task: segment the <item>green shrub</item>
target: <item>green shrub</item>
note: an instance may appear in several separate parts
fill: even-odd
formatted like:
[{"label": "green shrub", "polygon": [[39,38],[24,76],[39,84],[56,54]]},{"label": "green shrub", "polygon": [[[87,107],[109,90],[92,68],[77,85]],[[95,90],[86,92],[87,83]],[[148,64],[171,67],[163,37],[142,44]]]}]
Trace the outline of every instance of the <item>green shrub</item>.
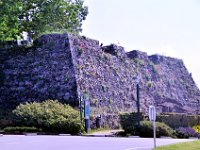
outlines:
[{"label": "green shrub", "polygon": [[79,116],[79,112],[75,110],[71,107],[68,105],[62,104],[57,101],[49,100],[39,103],[35,102],[31,103],[21,104],[13,111],[16,117],[16,121],[19,126],[33,126],[38,128],[42,128],[43,131],[50,132],[68,133],[75,134],[79,133],[82,127],[80,121]]},{"label": "green shrub", "polygon": [[[121,126],[125,132],[130,134],[134,134],[134,133],[136,129],[135,130],[137,123],[137,112],[133,112],[131,113],[121,113],[120,116],[120,122]],[[140,115],[140,121],[144,120],[144,116],[141,112]]]},{"label": "green shrub", "polygon": [[[173,131],[170,127],[165,124],[160,122],[156,122],[156,137],[164,136],[168,136],[172,137],[173,135]],[[141,121],[140,136],[143,137],[153,137],[153,126],[151,122],[149,121]]]},{"label": "green shrub", "polygon": [[190,115],[178,113],[165,113],[167,114],[162,114],[157,116],[157,121],[162,122],[163,122],[168,125],[174,129],[178,128],[179,127],[191,127],[198,124],[199,120],[200,120],[200,116],[194,115]]},{"label": "green shrub", "polygon": [[134,58],[133,61],[136,65],[136,66],[143,65],[145,64],[144,60],[138,58]]},{"label": "green shrub", "polygon": [[14,122],[13,121],[13,117],[12,110],[3,108],[0,108],[0,129],[2,129],[8,126],[15,126]]},{"label": "green shrub", "polygon": [[12,120],[8,119],[0,119],[0,129],[2,129],[6,127],[7,126],[14,126],[15,125]]},{"label": "green shrub", "polygon": [[153,82],[152,81],[148,81],[147,83],[147,87],[150,88],[153,86]]},{"label": "green shrub", "polygon": [[192,127],[195,131],[196,132],[199,134],[200,134],[200,125],[197,125]]},{"label": "green shrub", "polygon": [[36,132],[41,132],[42,130],[35,127],[7,127],[3,129],[4,132],[9,133],[21,133],[25,132],[29,133]]}]

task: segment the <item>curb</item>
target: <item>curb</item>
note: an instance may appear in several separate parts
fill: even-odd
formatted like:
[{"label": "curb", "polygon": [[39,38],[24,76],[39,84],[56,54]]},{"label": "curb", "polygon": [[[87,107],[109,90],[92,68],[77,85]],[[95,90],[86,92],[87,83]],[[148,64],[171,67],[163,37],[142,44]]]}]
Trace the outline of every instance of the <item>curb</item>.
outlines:
[{"label": "curb", "polygon": [[26,136],[37,136],[39,134],[35,133],[22,133]]},{"label": "curb", "polygon": [[57,134],[60,136],[71,136],[71,134]]},{"label": "curb", "polygon": [[140,136],[128,136],[128,138],[140,138]]},{"label": "curb", "polygon": [[90,137],[116,137],[118,136],[112,135],[83,135],[81,136]]}]

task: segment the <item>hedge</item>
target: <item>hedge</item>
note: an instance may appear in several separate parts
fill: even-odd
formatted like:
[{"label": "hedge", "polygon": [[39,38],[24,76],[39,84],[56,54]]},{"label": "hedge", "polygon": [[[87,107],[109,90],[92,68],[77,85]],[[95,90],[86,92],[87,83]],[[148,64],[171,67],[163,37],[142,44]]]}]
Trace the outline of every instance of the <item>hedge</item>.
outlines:
[{"label": "hedge", "polygon": [[[168,125],[164,124],[166,123],[156,122],[156,137],[166,136],[173,137],[173,132],[174,132],[172,128],[171,129]],[[148,121],[141,121],[140,132],[139,132],[141,137],[153,137],[153,127],[152,122]]]},{"label": "hedge", "polygon": [[174,129],[180,127],[190,127],[200,124],[200,115],[190,115],[178,113],[164,113],[160,115],[157,115],[157,118],[156,118],[158,122],[163,122],[168,125]]},{"label": "hedge", "polygon": [[[126,134],[131,134],[133,135],[137,134],[141,136],[142,137],[153,137],[153,130],[152,123],[149,121],[142,121],[145,119],[143,114],[141,112],[140,117],[140,128],[138,131],[137,124],[138,126],[137,119],[137,112],[132,112],[134,113],[124,113],[120,114],[120,123],[122,127]],[[172,129],[164,123],[156,122],[156,133],[157,137],[164,136],[173,136],[173,129]]]},{"label": "hedge", "polygon": [[[120,116],[120,122],[121,126],[126,133],[129,133],[134,134],[135,130],[136,132],[137,122],[138,120],[137,119],[138,115],[137,117],[138,113],[136,112],[128,113],[128,112],[126,113],[121,113]],[[141,112],[140,115],[140,121],[144,120],[144,116]]]},{"label": "hedge", "polygon": [[13,121],[13,117],[12,110],[3,108],[0,108],[0,129],[2,129],[9,126],[15,126],[14,122]]},{"label": "hedge", "polygon": [[41,132],[42,130],[35,127],[7,127],[3,129],[4,132],[9,133],[24,133],[22,132],[30,133],[37,132]]}]

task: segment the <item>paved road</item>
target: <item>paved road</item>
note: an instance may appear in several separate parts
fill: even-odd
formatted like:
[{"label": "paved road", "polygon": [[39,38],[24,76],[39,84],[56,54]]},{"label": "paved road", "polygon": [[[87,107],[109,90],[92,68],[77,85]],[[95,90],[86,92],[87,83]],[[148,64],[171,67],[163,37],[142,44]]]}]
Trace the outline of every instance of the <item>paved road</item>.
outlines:
[{"label": "paved road", "polygon": [[[153,139],[149,138],[127,138],[101,137],[97,137],[65,136],[34,136],[14,135],[5,135],[0,137],[0,150],[151,150],[153,146]],[[157,139],[157,145],[163,145],[175,143],[180,142],[191,141],[193,140],[179,139]]]}]

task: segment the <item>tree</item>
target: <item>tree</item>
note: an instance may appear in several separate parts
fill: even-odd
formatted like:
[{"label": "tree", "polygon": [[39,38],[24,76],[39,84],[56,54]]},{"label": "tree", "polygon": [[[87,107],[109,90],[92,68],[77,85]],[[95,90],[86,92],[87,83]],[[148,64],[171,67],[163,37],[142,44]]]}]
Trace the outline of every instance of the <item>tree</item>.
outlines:
[{"label": "tree", "polygon": [[79,33],[81,31],[82,21],[85,20],[88,13],[87,7],[83,6],[83,0],[0,0],[0,7],[4,9],[0,9],[0,40],[7,40],[8,38],[12,39],[16,39],[16,37],[22,35],[23,32],[27,32],[28,36],[34,39],[44,32],[48,31],[52,32],[53,31],[66,31],[75,33]]},{"label": "tree", "polygon": [[18,16],[20,12],[20,8],[19,3],[17,0],[0,0],[0,33],[0,41],[13,40],[17,39],[18,34],[19,36],[19,31]]}]

